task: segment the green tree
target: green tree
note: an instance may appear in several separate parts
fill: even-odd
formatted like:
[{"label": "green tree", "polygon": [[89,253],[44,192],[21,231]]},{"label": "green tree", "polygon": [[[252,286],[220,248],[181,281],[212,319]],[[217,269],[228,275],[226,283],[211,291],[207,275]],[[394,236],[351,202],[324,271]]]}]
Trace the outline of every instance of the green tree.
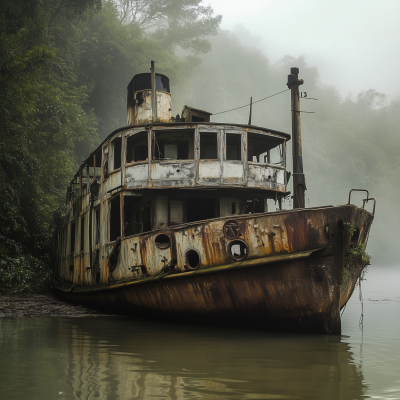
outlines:
[{"label": "green tree", "polygon": [[5,0],[0,9],[0,118],[2,122],[0,126],[0,226],[0,288],[16,286],[18,290],[37,290],[48,280],[51,237],[49,230],[53,215],[64,195],[65,186],[79,159],[79,148],[83,144],[87,147],[93,147],[95,120],[91,115],[83,110],[82,105],[87,99],[85,87],[75,87],[76,77],[73,64],[65,56],[69,47],[60,48],[56,46],[60,27],[69,28],[92,10],[96,9],[99,2],[91,0],[80,2],[70,0],[34,2],[22,0]]}]

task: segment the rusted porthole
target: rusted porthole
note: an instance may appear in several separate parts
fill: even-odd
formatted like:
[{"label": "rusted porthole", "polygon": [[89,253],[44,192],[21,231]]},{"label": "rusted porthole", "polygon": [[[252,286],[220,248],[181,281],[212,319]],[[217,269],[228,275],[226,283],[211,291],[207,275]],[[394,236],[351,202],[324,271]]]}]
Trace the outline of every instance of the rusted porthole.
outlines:
[{"label": "rusted porthole", "polygon": [[200,264],[200,258],[199,253],[195,250],[191,249],[186,252],[186,264],[192,269],[197,269]]},{"label": "rusted porthole", "polygon": [[170,239],[168,235],[164,234],[160,234],[155,238],[155,242],[156,246],[160,249],[166,249],[170,247]]},{"label": "rusted porthole", "polygon": [[235,240],[231,242],[230,241],[228,248],[228,252],[229,256],[238,261],[241,260],[245,259],[248,255],[248,246],[244,241],[240,240]]},{"label": "rusted porthole", "polygon": [[238,222],[233,220],[230,220],[226,222],[223,227],[223,232],[225,236],[229,239],[236,239],[239,235],[239,224]]}]

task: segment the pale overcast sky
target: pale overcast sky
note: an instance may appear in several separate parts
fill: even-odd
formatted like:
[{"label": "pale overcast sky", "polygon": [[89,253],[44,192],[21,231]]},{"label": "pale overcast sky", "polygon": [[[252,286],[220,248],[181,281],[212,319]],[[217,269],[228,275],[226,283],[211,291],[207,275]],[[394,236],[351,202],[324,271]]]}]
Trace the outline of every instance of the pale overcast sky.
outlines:
[{"label": "pale overcast sky", "polygon": [[[400,0],[338,0],[332,1],[317,0],[204,0],[204,4],[210,4],[216,14],[223,14],[221,28],[236,32],[244,43],[253,44],[264,51],[272,63],[287,54],[296,57],[304,55],[307,63],[318,67],[322,83],[335,85],[344,96],[351,92],[353,94],[372,88],[389,95],[393,98],[400,96]],[[238,28],[239,23],[244,27]]]}]

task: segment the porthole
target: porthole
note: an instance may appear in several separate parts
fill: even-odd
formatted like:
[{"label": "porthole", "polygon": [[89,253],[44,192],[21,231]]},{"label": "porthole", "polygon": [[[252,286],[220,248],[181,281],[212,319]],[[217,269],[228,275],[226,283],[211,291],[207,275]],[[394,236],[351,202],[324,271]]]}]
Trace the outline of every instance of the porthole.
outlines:
[{"label": "porthole", "polygon": [[162,249],[166,249],[170,247],[170,239],[168,235],[164,234],[159,234],[155,239],[155,243],[157,248]]},{"label": "porthole", "polygon": [[223,232],[225,236],[229,239],[236,239],[239,235],[239,224],[238,222],[233,220],[230,220],[226,222],[223,227]]},{"label": "porthole", "polygon": [[238,261],[245,259],[248,255],[248,246],[244,241],[240,240],[235,240],[231,242],[230,241],[228,248],[228,255],[235,260]]},{"label": "porthole", "polygon": [[191,249],[186,252],[186,264],[192,269],[197,269],[200,263],[200,258],[199,253],[195,250]]}]

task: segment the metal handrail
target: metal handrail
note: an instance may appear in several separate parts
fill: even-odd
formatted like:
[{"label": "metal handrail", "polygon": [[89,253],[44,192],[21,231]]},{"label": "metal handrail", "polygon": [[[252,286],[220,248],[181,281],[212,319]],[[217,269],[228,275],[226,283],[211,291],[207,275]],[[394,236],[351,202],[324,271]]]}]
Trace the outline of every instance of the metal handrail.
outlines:
[{"label": "metal handrail", "polygon": [[367,194],[367,198],[369,198],[369,194],[368,190],[362,189],[351,189],[349,193],[348,204],[349,206],[350,204],[351,192],[353,191],[357,191],[366,192]]},{"label": "metal handrail", "polygon": [[374,202],[374,204],[372,214],[374,217],[376,205],[376,200],[375,198],[371,198],[370,199],[368,190],[362,189],[351,189],[349,193],[348,204],[349,205],[350,205],[351,195],[352,192],[355,191],[366,192],[367,194],[367,198],[362,200],[363,202],[362,209],[365,209],[365,202],[366,204],[369,200],[373,200]]},{"label": "metal handrail", "polygon": [[374,217],[376,204],[376,199],[374,198],[366,198],[368,199],[363,199],[363,204],[362,208],[364,209],[365,203],[369,201],[369,200],[373,200],[374,202],[374,204],[372,214]]}]

